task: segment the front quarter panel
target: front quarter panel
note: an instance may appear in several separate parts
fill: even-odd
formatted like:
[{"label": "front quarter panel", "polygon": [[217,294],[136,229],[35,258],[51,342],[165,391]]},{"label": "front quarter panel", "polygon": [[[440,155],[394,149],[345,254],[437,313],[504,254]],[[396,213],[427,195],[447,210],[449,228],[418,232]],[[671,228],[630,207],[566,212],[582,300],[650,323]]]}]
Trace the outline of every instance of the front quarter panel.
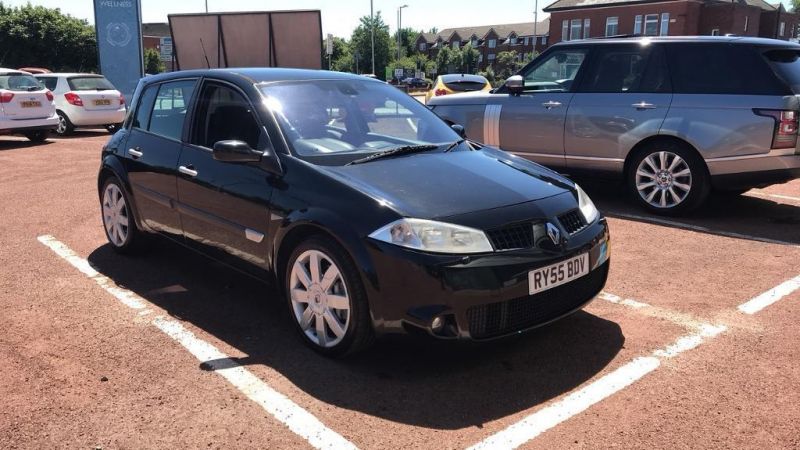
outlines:
[{"label": "front quarter panel", "polygon": [[464,105],[449,104],[438,106],[432,106],[431,110],[448,123],[462,125],[465,129],[467,137],[472,140],[479,142],[484,142],[484,135],[483,130],[485,109],[485,105],[468,104]]}]

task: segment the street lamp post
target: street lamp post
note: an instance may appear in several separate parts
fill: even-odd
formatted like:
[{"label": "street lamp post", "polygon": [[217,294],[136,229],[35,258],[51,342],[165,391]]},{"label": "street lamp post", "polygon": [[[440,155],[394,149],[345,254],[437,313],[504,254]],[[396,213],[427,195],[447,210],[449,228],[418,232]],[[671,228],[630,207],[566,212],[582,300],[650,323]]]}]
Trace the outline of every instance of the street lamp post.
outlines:
[{"label": "street lamp post", "polygon": [[397,36],[398,53],[397,60],[401,59],[401,54],[402,38],[401,34],[402,26],[402,9],[409,6],[406,4],[398,7],[398,29],[397,33],[398,37]]},{"label": "street lamp post", "polygon": [[208,0],[205,0],[205,13],[208,13]]},{"label": "street lamp post", "polygon": [[538,20],[538,0],[534,0],[535,7],[534,12],[534,33],[533,40],[534,40],[533,44],[534,54],[536,50],[536,42],[538,38],[537,30]]},{"label": "street lamp post", "polygon": [[373,0],[370,0],[370,23],[371,45],[371,50],[372,70],[372,74],[377,75],[375,72],[375,51],[374,28],[373,4]]}]

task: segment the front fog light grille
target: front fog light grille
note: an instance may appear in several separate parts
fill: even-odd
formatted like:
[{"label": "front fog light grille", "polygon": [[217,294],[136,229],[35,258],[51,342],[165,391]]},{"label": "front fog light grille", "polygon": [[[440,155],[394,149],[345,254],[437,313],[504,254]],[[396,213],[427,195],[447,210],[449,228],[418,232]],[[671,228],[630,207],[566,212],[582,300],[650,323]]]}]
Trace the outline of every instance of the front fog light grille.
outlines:
[{"label": "front fog light grille", "polygon": [[495,250],[499,251],[501,250],[522,249],[534,247],[534,231],[531,223],[523,223],[499,228],[486,231],[486,234]]}]

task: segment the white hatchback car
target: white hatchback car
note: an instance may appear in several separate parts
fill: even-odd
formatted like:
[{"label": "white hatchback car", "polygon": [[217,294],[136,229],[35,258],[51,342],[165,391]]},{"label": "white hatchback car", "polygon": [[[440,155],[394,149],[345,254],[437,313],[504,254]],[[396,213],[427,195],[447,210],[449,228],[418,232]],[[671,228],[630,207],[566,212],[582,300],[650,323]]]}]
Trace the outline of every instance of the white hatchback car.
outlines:
[{"label": "white hatchback car", "polygon": [[48,131],[57,128],[58,119],[54,102],[54,95],[40,84],[33,76],[28,73],[17,70],[0,68],[0,135],[7,134],[20,134],[35,142],[43,142],[47,137]]},{"label": "white hatchback car", "polygon": [[112,133],[116,131],[124,120],[126,113],[125,97],[102,75],[94,74],[68,73],[48,73],[35,75],[44,85],[54,93],[59,122],[56,131],[59,135],[70,135],[77,127],[103,127]]}]

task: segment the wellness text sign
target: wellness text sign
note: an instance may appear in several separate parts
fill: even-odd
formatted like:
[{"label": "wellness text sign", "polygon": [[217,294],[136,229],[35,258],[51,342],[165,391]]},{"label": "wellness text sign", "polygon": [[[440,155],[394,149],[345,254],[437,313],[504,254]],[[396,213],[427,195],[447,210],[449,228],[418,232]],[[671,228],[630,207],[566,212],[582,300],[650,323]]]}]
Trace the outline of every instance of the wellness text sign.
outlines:
[{"label": "wellness text sign", "polygon": [[94,0],[95,23],[98,52],[101,73],[121,92],[130,99],[139,80],[143,75],[142,43],[141,34],[141,13],[139,0]]}]

